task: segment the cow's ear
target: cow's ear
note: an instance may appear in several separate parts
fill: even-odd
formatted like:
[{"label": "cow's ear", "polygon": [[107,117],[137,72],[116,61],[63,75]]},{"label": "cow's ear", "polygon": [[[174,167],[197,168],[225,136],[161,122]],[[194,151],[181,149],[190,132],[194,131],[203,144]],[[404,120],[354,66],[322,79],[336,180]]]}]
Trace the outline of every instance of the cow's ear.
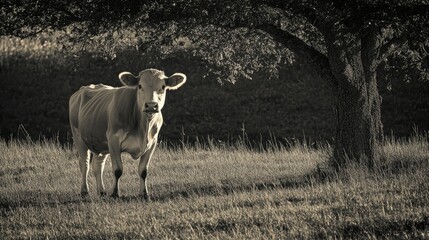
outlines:
[{"label": "cow's ear", "polygon": [[118,77],[123,84],[127,86],[134,86],[138,85],[139,81],[139,78],[135,76],[129,72],[121,72]]},{"label": "cow's ear", "polygon": [[166,79],[165,81],[166,83],[167,89],[171,90],[175,90],[182,86],[186,81],[186,75],[185,75],[181,73],[176,73]]}]

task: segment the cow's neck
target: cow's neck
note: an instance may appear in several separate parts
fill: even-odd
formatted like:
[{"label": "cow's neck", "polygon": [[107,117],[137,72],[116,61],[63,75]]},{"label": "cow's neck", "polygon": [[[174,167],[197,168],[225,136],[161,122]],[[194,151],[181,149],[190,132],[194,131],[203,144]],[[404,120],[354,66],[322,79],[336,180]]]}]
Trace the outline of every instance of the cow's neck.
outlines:
[{"label": "cow's neck", "polygon": [[157,136],[158,134],[160,122],[160,120],[162,124],[162,115],[160,111],[159,113],[155,113],[152,117],[149,118],[146,114],[142,114],[141,122],[141,126],[143,131],[148,138],[149,141],[152,141],[152,138]]},{"label": "cow's neck", "polygon": [[162,124],[162,116],[161,112],[157,113],[155,113],[152,117],[148,117],[148,115],[142,112],[140,112],[140,118],[139,125],[140,133],[144,136],[142,136],[145,140],[147,145],[148,144],[152,144],[153,141],[156,140],[159,130],[159,129]]}]

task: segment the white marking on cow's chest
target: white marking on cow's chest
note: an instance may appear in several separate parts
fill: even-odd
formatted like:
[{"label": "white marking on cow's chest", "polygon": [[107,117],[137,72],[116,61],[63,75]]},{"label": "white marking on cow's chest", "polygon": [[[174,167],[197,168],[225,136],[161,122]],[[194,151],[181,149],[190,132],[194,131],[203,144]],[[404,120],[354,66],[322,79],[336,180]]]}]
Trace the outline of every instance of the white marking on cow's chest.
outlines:
[{"label": "white marking on cow's chest", "polygon": [[137,133],[128,133],[125,138],[122,142],[121,145],[122,150],[123,148],[123,152],[125,152],[129,153],[132,157],[132,158],[137,159],[142,156],[147,149],[148,142],[147,139],[141,136]]},{"label": "white marking on cow's chest", "polygon": [[123,133],[123,137],[121,143],[121,148],[123,152],[127,152],[131,155],[133,159],[137,159],[141,157],[157,140],[157,136],[159,131],[159,127],[156,123],[149,126],[143,130],[141,129],[137,130],[137,129],[126,132]]}]

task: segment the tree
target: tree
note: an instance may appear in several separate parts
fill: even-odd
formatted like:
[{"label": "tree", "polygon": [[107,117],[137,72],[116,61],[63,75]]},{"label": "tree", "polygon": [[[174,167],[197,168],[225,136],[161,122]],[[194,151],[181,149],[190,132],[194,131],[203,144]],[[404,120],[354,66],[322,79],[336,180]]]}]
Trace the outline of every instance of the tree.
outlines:
[{"label": "tree", "polygon": [[[373,169],[379,162],[379,144],[382,139],[381,100],[377,87],[377,68],[385,64],[391,54],[404,56],[411,51],[417,59],[406,58],[401,73],[410,68],[417,69],[422,79],[428,79],[428,55],[426,49],[428,45],[429,13],[427,0],[403,0],[392,3],[386,0],[363,0],[351,2],[312,0],[301,1],[291,0],[244,0],[240,1],[160,0],[147,3],[128,0],[108,1],[95,0],[69,2],[65,0],[14,1],[8,0],[1,8],[3,24],[0,28],[0,34],[5,35],[28,36],[47,29],[67,29],[77,41],[86,41],[104,32],[114,40],[122,29],[133,28],[145,34],[138,45],[145,48],[149,47],[182,46],[177,40],[185,36],[195,47],[193,53],[204,57],[207,61],[215,66],[213,73],[220,75],[226,73],[224,78],[233,81],[240,76],[250,78],[253,70],[268,69],[275,74],[276,67],[280,62],[293,59],[293,54],[301,54],[312,60],[326,79],[332,82],[337,96],[336,111],[338,123],[334,149],[334,164],[338,170],[350,159],[363,162]],[[222,49],[210,48],[210,44],[222,46]],[[165,53],[172,52],[164,49]]]}]

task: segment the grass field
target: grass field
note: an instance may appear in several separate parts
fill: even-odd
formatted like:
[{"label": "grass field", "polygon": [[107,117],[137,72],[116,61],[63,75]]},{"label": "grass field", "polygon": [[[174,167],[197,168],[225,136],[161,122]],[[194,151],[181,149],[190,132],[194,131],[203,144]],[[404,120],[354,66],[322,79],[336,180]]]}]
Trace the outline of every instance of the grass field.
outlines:
[{"label": "grass field", "polygon": [[[194,147],[189,146],[173,148],[160,147],[155,154],[149,170],[149,190],[154,198],[150,203],[137,198],[139,180],[137,173],[137,163],[124,154],[124,175],[121,182],[123,196],[118,199],[100,199],[95,194],[95,180],[91,175],[90,182],[91,200],[80,200],[80,177],[76,156],[72,149],[51,141],[25,142],[0,140],[0,239],[44,238],[71,239],[134,239],[138,238],[149,239],[288,239],[292,238],[309,239],[369,239],[380,238],[429,239],[429,150],[428,135],[401,140],[387,140],[383,147],[383,163],[379,170],[369,173],[361,166],[352,166],[341,174],[334,174],[326,167],[331,151],[328,146],[315,150],[302,145],[286,148],[272,145],[272,149],[261,151],[244,147],[239,144],[229,147],[209,143]],[[108,188],[113,182],[109,159],[105,171],[105,182]]]}]

